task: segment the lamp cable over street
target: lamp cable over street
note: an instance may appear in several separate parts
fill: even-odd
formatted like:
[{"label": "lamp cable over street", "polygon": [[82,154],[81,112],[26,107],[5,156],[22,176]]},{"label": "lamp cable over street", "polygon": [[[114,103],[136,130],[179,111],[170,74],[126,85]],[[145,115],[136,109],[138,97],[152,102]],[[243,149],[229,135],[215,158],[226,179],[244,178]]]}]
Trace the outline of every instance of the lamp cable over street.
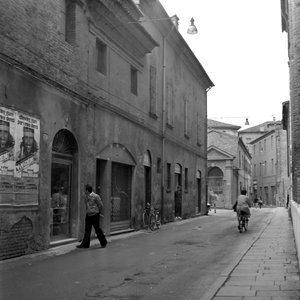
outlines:
[{"label": "lamp cable over street", "polygon": [[238,117],[233,116],[231,117],[208,117],[211,119],[236,119],[234,118],[241,119],[245,119],[245,126],[249,126],[250,125],[249,120],[249,118],[244,116]]},{"label": "lamp cable over street", "polygon": [[[174,16],[165,18],[141,18],[137,21],[129,22],[126,24],[139,24],[147,22],[163,21],[168,20],[172,21],[175,27],[178,27],[174,24],[176,24],[176,21],[178,21],[178,18],[175,14]],[[193,35],[198,33],[198,30],[194,23],[195,21],[193,17],[192,17],[190,21],[190,24],[187,30],[187,33]]]}]

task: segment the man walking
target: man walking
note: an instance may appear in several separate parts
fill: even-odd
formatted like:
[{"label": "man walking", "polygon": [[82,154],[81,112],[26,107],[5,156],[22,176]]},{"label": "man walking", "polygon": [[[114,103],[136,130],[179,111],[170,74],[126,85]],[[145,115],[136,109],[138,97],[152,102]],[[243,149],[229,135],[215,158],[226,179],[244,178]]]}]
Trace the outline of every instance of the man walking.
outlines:
[{"label": "man walking", "polygon": [[85,187],[85,191],[86,197],[85,196],[86,207],[85,228],[85,232],[84,237],[81,243],[82,244],[75,246],[78,248],[89,248],[90,244],[90,238],[92,226],[94,227],[97,236],[102,248],[105,248],[107,244],[107,241],[99,225],[100,215],[103,205],[101,199],[99,195],[93,192],[93,189],[91,185],[87,184]]}]

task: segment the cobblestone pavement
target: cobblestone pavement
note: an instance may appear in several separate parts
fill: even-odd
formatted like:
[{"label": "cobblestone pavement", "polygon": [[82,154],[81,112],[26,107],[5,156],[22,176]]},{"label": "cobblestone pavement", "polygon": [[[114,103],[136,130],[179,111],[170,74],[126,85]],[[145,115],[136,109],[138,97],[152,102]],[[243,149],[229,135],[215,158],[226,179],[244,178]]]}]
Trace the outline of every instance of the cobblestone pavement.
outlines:
[{"label": "cobblestone pavement", "polygon": [[269,224],[253,244],[228,275],[227,278],[216,291],[212,300],[271,300],[300,299],[300,276],[299,267],[295,245],[294,234],[291,221],[285,208],[277,208],[274,216]]}]

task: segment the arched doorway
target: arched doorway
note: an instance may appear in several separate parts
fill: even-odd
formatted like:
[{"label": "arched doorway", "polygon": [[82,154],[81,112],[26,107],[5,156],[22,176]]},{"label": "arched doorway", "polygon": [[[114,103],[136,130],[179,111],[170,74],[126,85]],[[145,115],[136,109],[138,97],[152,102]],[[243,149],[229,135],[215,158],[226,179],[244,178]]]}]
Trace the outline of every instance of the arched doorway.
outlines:
[{"label": "arched doorway", "polygon": [[175,193],[174,197],[175,203],[175,217],[181,217],[182,213],[182,167],[180,164],[176,163],[175,166],[175,182],[174,180],[175,186]]},{"label": "arched doorway", "polygon": [[107,232],[112,232],[130,229],[132,222],[132,191],[133,185],[132,181],[136,162],[130,151],[123,145],[118,143],[117,143],[109,144],[98,154],[96,172],[96,182],[97,186],[101,187],[100,192],[103,197],[104,211],[103,209],[104,217],[104,229],[107,225]]},{"label": "arched doorway", "polygon": [[151,156],[149,151],[146,151],[144,154],[143,163],[144,167],[144,171],[145,189],[145,206],[147,202],[148,203],[151,203],[151,193],[152,195],[151,186],[151,181],[152,183],[151,176],[152,178],[151,171]]},{"label": "arched doorway", "polygon": [[209,169],[208,174],[208,185],[209,201],[212,205],[213,204],[215,203],[217,207],[225,207],[224,194],[224,186],[223,181],[224,183],[224,175],[222,170],[218,167],[213,167]]},{"label": "arched doorway", "polygon": [[73,202],[72,195],[73,188],[72,187],[72,180],[77,176],[74,176],[75,163],[75,159],[77,152],[77,143],[72,133],[65,129],[58,131],[54,138],[52,146],[51,184],[51,207],[50,230],[50,240],[55,241],[71,237],[72,220],[74,217],[72,214],[72,206]]}]

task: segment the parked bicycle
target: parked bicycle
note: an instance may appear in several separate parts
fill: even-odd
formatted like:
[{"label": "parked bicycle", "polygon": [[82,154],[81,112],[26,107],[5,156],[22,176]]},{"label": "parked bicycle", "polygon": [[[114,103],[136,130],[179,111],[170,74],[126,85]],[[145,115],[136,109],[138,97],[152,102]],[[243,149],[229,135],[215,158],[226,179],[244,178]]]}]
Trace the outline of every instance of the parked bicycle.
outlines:
[{"label": "parked bicycle", "polygon": [[143,212],[143,217],[142,219],[144,228],[150,229],[152,231],[155,229],[159,229],[161,225],[160,214],[158,209],[151,206],[149,202],[148,204],[147,202],[146,207]]},{"label": "parked bicycle", "polygon": [[239,223],[238,228],[241,234],[244,231],[242,230],[247,231],[248,227],[248,218],[246,217],[246,213],[245,213],[242,211],[240,211],[239,214]]}]

